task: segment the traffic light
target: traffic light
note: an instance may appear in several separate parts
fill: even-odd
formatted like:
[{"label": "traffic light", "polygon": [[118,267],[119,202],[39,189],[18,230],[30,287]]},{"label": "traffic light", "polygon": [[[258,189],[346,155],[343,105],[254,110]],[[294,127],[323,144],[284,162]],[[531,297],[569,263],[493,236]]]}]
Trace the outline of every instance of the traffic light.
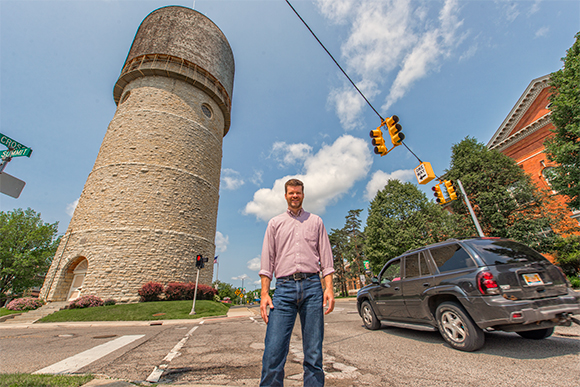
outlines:
[{"label": "traffic light", "polygon": [[372,130],[370,132],[370,136],[372,139],[372,144],[374,147],[374,152],[375,154],[379,154],[382,156],[386,155],[388,152],[387,147],[386,149],[385,143],[382,132],[379,125],[378,129]]},{"label": "traffic light", "polygon": [[434,195],[437,199],[436,198],[436,202],[440,204],[444,204],[447,202],[442,191],[440,187],[440,184],[438,184],[431,188],[435,192]]},{"label": "traffic light", "polygon": [[395,146],[399,146],[405,138],[405,134],[401,133],[402,127],[399,123],[399,119],[397,115],[393,115],[393,116],[386,119],[385,122],[388,128],[392,143]]},{"label": "traffic light", "polygon": [[200,269],[203,268],[204,264],[203,261],[203,257],[201,255],[197,255],[196,260],[196,268]]},{"label": "traffic light", "polygon": [[453,183],[452,181],[444,180],[444,184],[447,190],[448,195],[450,199],[450,201],[458,199],[457,198],[457,194],[454,188]]}]

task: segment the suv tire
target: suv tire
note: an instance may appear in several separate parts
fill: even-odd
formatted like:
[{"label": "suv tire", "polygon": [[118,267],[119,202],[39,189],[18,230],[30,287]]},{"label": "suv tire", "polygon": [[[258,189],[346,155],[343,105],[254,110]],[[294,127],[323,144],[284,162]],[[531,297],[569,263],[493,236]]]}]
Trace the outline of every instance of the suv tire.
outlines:
[{"label": "suv tire", "polygon": [[370,301],[363,301],[361,308],[361,313],[363,322],[366,329],[372,330],[376,330],[381,327],[381,323],[377,318],[369,302]]},{"label": "suv tire", "polygon": [[539,340],[544,339],[552,335],[554,331],[554,327],[550,327],[552,328],[547,328],[527,331],[515,332],[519,335],[524,338],[528,339]]},{"label": "suv tire", "polygon": [[452,348],[468,352],[478,350],[484,345],[485,339],[484,333],[472,320],[463,307],[454,302],[443,302],[437,308],[436,313],[436,317],[439,330],[443,338]]}]

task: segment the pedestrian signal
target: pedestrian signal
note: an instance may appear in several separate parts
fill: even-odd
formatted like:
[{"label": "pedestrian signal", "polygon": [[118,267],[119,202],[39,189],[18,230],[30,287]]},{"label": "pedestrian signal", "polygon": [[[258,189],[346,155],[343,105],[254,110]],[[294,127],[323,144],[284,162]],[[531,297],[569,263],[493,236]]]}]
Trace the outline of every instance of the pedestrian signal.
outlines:
[{"label": "pedestrian signal", "polygon": [[453,185],[453,182],[448,180],[445,180],[444,182],[450,201],[458,199],[457,198],[457,194]]},{"label": "pedestrian signal", "polygon": [[399,116],[394,115],[386,119],[385,122],[388,128],[392,143],[395,146],[399,146],[405,138],[405,135],[401,131],[402,127],[399,123]]},{"label": "pedestrian signal", "polygon": [[379,125],[378,129],[372,130],[370,132],[370,136],[372,139],[372,144],[374,147],[374,152],[375,154],[379,154],[382,156],[386,155],[388,152],[387,147],[386,149],[385,143],[382,132]]},{"label": "pedestrian signal", "polygon": [[438,184],[431,188],[434,192],[434,196],[436,197],[436,202],[440,204],[444,204],[447,202],[442,191],[440,187],[440,184]]}]

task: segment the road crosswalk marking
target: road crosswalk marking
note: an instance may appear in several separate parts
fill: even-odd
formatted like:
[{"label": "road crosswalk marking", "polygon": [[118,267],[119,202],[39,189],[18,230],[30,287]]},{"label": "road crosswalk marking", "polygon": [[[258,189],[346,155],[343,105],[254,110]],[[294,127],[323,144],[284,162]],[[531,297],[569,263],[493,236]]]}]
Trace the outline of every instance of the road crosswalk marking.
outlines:
[{"label": "road crosswalk marking", "polygon": [[146,335],[126,335],[97,346],[75,355],[49,366],[34,372],[33,374],[65,374],[72,373],[108,354],[128,344],[145,336]]}]

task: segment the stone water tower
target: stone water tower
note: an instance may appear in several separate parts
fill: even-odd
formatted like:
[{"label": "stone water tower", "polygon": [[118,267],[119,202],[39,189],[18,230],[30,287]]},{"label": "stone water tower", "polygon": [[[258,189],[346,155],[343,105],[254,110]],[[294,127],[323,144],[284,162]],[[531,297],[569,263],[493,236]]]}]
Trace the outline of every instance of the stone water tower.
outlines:
[{"label": "stone water tower", "polygon": [[212,277],[223,139],[229,128],[234,72],[233,53],[225,36],[213,22],[203,15],[189,8],[172,6],[158,9],[147,16],[139,28],[113,92],[117,109],[104,138],[93,169],[89,175],[67,231],[63,237],[41,291],[41,297],[50,301],[62,301],[89,294],[121,301],[138,301],[138,289],[149,280],[162,283],[195,281],[195,256],[201,254],[210,260],[200,272],[200,283],[211,284]]}]

